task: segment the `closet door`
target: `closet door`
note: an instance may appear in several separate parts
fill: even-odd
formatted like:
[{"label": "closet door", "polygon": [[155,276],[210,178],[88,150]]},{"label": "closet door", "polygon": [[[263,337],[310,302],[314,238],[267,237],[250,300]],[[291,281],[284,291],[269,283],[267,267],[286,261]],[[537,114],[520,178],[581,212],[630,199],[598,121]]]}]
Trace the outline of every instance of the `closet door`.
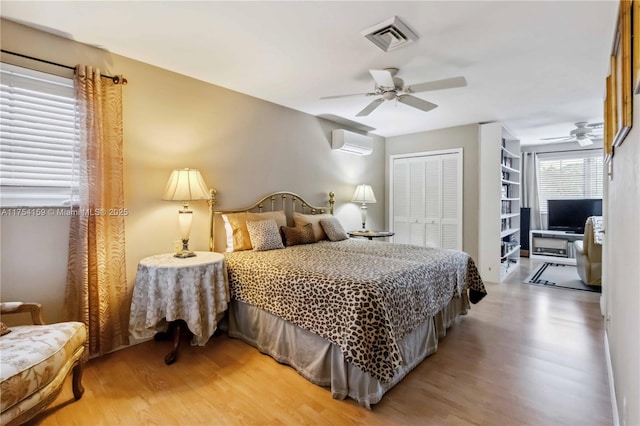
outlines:
[{"label": "closet door", "polygon": [[424,219],[426,231],[424,242],[420,245],[439,248],[442,247],[441,240],[442,236],[441,221],[441,217],[442,207],[441,202],[442,192],[441,160],[440,156],[432,156],[430,157],[422,157],[421,160],[425,165],[426,170],[424,186],[424,196],[425,210]]},{"label": "closet door", "polygon": [[461,232],[462,228],[462,209],[460,200],[462,193],[462,183],[460,178],[459,167],[460,160],[454,155],[450,155],[442,158],[442,169],[441,226],[442,231],[441,248],[462,250],[462,236]]},{"label": "closet door", "polygon": [[395,232],[394,241],[405,243],[409,243],[410,238],[409,223],[409,202],[410,198],[409,191],[409,160],[403,159],[392,162],[393,166],[393,180],[392,191],[394,195],[392,201],[393,205],[392,228]]},{"label": "closet door", "polygon": [[425,218],[426,214],[425,203],[425,162],[420,158],[412,158],[408,160],[409,162],[409,188],[408,192],[409,196],[408,202],[409,206],[409,215],[408,219],[409,225],[409,235],[408,244],[419,245],[424,245],[426,234],[426,226]]},{"label": "closet door", "polygon": [[395,233],[393,242],[441,248],[462,249],[461,198],[462,193],[461,166],[462,151],[454,153],[424,153],[417,155],[392,158],[391,163],[392,187],[390,204],[392,229]]}]

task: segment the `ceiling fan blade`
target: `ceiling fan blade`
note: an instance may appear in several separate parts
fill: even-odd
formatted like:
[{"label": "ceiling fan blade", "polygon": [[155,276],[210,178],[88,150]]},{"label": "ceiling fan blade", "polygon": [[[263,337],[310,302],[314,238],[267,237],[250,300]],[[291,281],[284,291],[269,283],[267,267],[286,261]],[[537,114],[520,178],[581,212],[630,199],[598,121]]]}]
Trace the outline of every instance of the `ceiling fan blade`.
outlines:
[{"label": "ceiling fan blade", "polygon": [[325,99],[333,99],[349,97],[358,96],[362,96],[373,95],[373,93],[355,93],[353,94],[335,95],[331,96],[321,97],[320,99],[324,100]]},{"label": "ceiling fan blade", "polygon": [[395,88],[395,84],[391,72],[384,70],[369,70],[370,73],[378,86],[388,88]]},{"label": "ceiling fan blade", "polygon": [[596,129],[602,129],[604,124],[603,122],[599,122],[595,123],[590,123],[586,126],[587,128]]},{"label": "ceiling fan blade", "polygon": [[400,102],[418,109],[426,112],[431,110],[437,107],[437,105],[421,99],[413,96],[407,95],[402,95],[395,98]]},{"label": "ceiling fan blade", "polygon": [[583,138],[581,139],[577,139],[577,141],[581,147],[584,147],[593,144],[593,142],[591,139],[587,138]]},{"label": "ceiling fan blade", "polygon": [[384,101],[384,98],[380,98],[373,101],[357,114],[355,115],[359,117],[368,115],[381,105]]},{"label": "ceiling fan blade", "polygon": [[418,93],[428,91],[440,90],[453,88],[464,87],[468,85],[464,77],[460,76],[461,77],[456,77],[428,82],[416,84],[408,86],[405,90],[410,93]]}]

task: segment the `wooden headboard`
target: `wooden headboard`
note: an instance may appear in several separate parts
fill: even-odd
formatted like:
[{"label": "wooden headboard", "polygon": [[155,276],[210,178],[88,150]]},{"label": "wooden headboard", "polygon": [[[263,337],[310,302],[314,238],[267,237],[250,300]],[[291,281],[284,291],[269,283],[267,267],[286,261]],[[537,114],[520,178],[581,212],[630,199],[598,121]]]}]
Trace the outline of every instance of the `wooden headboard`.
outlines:
[{"label": "wooden headboard", "polygon": [[229,213],[258,212],[284,210],[287,217],[287,224],[293,224],[293,212],[297,212],[307,214],[324,214],[328,213],[333,215],[334,212],[335,196],[334,192],[329,192],[328,206],[315,206],[309,203],[299,195],[288,191],[278,191],[264,196],[248,207],[237,209],[216,210],[216,191],[211,189],[211,198],[209,202],[210,217],[209,250],[212,251],[224,241],[224,227],[221,215]]}]

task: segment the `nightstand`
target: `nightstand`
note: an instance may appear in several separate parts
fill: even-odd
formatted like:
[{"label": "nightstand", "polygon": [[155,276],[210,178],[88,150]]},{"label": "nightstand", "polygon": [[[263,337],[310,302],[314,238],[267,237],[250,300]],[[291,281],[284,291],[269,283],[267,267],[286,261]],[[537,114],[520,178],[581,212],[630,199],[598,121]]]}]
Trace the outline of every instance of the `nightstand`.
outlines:
[{"label": "nightstand", "polygon": [[138,265],[131,307],[129,331],[136,338],[158,337],[168,330],[173,333],[173,349],[165,358],[165,363],[169,365],[176,361],[181,338],[182,329],[185,325],[193,336],[190,344],[203,346],[215,332],[219,321],[226,311],[229,300],[228,280],[225,259],[222,254],[211,252],[196,252],[196,256],[187,258],[175,258],[172,253],[151,256],[141,260]]},{"label": "nightstand", "polygon": [[351,237],[364,237],[370,240],[374,238],[379,238],[390,237],[394,235],[394,232],[386,231],[351,231],[347,233]]}]

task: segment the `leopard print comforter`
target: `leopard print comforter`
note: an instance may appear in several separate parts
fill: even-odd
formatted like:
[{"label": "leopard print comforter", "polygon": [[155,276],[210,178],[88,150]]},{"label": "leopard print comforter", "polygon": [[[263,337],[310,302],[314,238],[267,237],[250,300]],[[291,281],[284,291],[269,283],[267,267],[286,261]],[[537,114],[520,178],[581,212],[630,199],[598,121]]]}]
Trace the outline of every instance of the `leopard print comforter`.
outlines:
[{"label": "leopard print comforter", "polygon": [[300,245],[269,251],[245,251],[226,253],[231,297],[269,312],[319,335],[340,347],[346,360],[382,382],[388,382],[402,363],[398,341],[447,305],[452,298],[469,289],[483,297],[486,291],[473,260],[464,252],[354,239],[335,242],[323,241],[314,244]]}]

